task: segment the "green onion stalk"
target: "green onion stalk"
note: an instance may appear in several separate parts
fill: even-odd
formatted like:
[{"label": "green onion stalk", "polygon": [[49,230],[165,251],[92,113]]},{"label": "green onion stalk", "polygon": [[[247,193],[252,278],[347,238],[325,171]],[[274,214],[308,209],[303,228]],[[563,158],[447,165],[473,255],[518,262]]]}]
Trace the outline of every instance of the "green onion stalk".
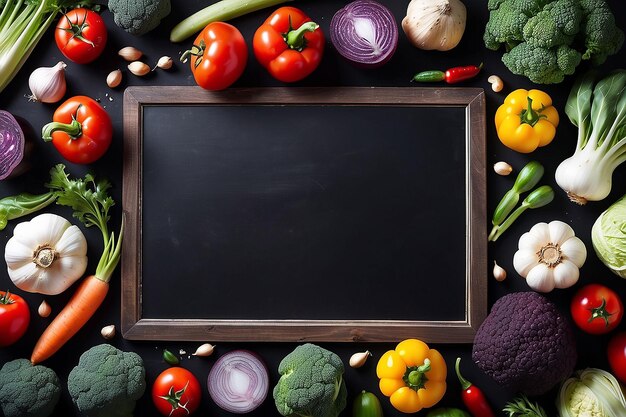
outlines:
[{"label": "green onion stalk", "polygon": [[0,94],[17,73],[33,51],[38,43],[55,19],[59,12],[66,9],[89,6],[93,3],[89,0],[0,0]]}]

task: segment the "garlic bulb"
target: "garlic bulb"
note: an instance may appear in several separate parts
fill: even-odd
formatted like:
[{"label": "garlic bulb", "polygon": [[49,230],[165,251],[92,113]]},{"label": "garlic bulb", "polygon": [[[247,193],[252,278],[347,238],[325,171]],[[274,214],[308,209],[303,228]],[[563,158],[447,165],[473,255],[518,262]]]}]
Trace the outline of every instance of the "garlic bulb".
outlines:
[{"label": "garlic bulb", "polygon": [[10,278],[17,287],[25,291],[51,295],[55,295],[64,291],[83,275],[87,266],[87,241],[79,228],[58,215],[47,213],[34,217],[31,221],[19,223],[14,230],[13,236],[7,243],[5,249],[5,259],[8,269],[8,274]]},{"label": "garlic bulb", "polygon": [[573,286],[579,279],[579,269],[585,262],[587,253],[584,243],[576,237],[572,228],[564,222],[558,221],[553,221],[549,223],[538,223],[520,237],[518,244],[519,250],[515,253],[513,261],[515,270],[523,277],[525,277],[528,284],[533,290],[540,292],[549,292],[556,288],[567,288]]},{"label": "garlic bulb", "polygon": [[402,21],[402,27],[410,42],[419,49],[446,51],[451,49],[458,45],[464,33],[467,13],[465,5],[459,0],[411,0],[407,9],[407,15]]},{"label": "garlic bulb", "polygon": [[32,94],[29,99],[40,102],[47,103],[56,103],[62,99],[66,92],[66,87],[65,72],[66,64],[60,60],[54,67],[41,67],[34,70],[29,77],[29,87]]}]

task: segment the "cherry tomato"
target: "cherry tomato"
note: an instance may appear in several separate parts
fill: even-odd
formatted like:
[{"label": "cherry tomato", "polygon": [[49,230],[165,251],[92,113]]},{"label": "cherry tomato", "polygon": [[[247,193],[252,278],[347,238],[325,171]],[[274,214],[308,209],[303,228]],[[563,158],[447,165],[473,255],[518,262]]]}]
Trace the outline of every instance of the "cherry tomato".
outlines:
[{"label": "cherry tomato", "polygon": [[0,347],[8,346],[16,342],[23,336],[27,329],[30,321],[30,312],[27,304],[25,300],[19,296],[8,292],[4,292],[0,291]]},{"label": "cherry tomato", "polygon": [[626,384],[626,332],[620,332],[613,336],[608,345],[607,353],[610,366],[614,375],[623,383]]},{"label": "cherry tomato", "polygon": [[71,162],[79,164],[88,164],[94,162],[105,154],[111,143],[113,134],[112,122],[107,112],[94,100],[85,96],[76,96],[69,99],[57,108],[53,116],[53,121],[43,127],[42,134],[45,141],[51,141],[55,147],[64,158]]},{"label": "cherry tomato", "polygon": [[65,14],[60,18],[55,30],[55,40],[58,47],[65,57],[74,62],[81,64],[85,64],[94,61],[103,51],[105,47],[107,39],[107,30],[105,24],[100,15],[90,10],[82,8],[72,10]]},{"label": "cherry tomato", "polygon": [[193,413],[199,406],[201,401],[201,387],[196,377],[189,371],[180,367],[171,367],[162,372],[155,380],[152,390],[152,399],[155,406],[162,415],[174,417],[186,416]]},{"label": "cherry tomato", "polygon": [[609,288],[599,284],[589,284],[579,289],[572,299],[570,308],[573,319],[577,326],[587,333],[594,334],[603,334],[609,332],[619,325],[623,315],[624,311],[623,305],[619,295]]},{"label": "cherry tomato", "polygon": [[190,66],[196,82],[201,87],[208,90],[222,90],[234,83],[242,74],[246,66],[248,55],[247,45],[240,31],[232,25],[222,22],[213,22],[206,26],[196,39],[193,46],[181,56],[181,61],[186,62],[190,58]]}]

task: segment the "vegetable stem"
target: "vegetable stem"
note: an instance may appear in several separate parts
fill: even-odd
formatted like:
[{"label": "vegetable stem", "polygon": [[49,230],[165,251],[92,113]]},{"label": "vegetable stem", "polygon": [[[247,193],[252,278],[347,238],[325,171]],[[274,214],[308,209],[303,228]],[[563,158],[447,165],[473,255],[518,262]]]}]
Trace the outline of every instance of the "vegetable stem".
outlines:
[{"label": "vegetable stem", "polygon": [[290,49],[296,50],[300,52],[306,47],[306,39],[304,36],[306,33],[316,31],[319,27],[318,23],[313,22],[306,22],[297,29],[291,29],[284,35],[285,41],[288,45]]},{"label": "vegetable stem", "polygon": [[518,208],[509,215],[503,223],[498,226],[494,226],[491,231],[488,238],[489,241],[496,241],[512,224],[521,214],[529,208],[538,208],[546,205],[552,201],[554,197],[554,190],[549,186],[545,185],[538,188],[529,194]]},{"label": "vegetable stem", "polygon": [[24,216],[34,213],[44,208],[53,203],[56,199],[56,195],[53,191],[38,195],[32,195],[27,193],[23,193],[13,196],[11,196],[0,199],[0,230],[2,230],[6,227],[8,220],[12,220]]},{"label": "vegetable stem", "polygon": [[72,140],[79,138],[82,134],[82,127],[80,122],[78,122],[73,116],[72,122],[68,124],[59,122],[51,122],[45,125],[42,129],[42,136],[43,140],[47,142],[52,141],[52,133],[59,131],[66,133]]},{"label": "vegetable stem", "polygon": [[291,0],[222,0],[208,6],[185,19],[176,25],[170,33],[170,42],[181,42],[200,31],[210,23],[218,21],[227,21],[252,12],[280,4]]}]

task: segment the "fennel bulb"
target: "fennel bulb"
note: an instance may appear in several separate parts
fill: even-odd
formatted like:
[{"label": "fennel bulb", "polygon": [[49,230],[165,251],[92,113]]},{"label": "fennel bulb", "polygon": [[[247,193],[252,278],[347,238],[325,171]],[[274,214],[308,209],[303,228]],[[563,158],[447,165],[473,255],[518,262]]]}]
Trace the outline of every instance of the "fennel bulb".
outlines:
[{"label": "fennel bulb", "polygon": [[594,87],[594,74],[588,74],[578,80],[572,88],[565,107],[565,112],[573,124],[579,128],[575,153],[559,165],[555,174],[556,182],[567,194],[572,201],[582,205],[589,201],[598,201],[607,197],[611,190],[612,182],[612,174],[616,167],[626,160],[626,70],[617,70],[598,82]]},{"label": "fennel bulb", "polygon": [[622,278],[626,278],[626,196],[624,196],[601,214],[593,225],[591,234],[593,246],[598,257],[611,271]]},{"label": "fennel bulb", "polygon": [[58,13],[63,10],[75,7],[87,6],[91,4],[91,0],[0,0],[0,93],[13,78],[33,51],[39,41],[53,22]]}]

